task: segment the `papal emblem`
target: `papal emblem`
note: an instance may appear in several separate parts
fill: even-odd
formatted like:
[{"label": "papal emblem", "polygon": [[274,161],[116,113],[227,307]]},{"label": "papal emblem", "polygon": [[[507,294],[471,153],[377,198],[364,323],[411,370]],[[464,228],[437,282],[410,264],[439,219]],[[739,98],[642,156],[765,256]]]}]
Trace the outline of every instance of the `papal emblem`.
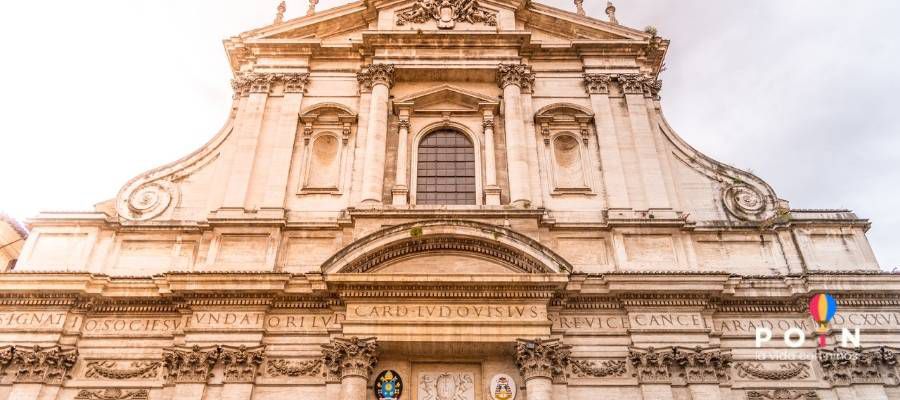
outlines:
[{"label": "papal emblem", "polygon": [[516,396],[516,385],[514,380],[509,375],[503,374],[497,374],[492,379],[489,388],[489,394],[492,400],[514,400]]},{"label": "papal emblem", "polygon": [[375,397],[379,400],[398,400],[401,396],[403,388],[401,379],[398,373],[392,370],[387,370],[380,373],[376,378],[374,386]]}]

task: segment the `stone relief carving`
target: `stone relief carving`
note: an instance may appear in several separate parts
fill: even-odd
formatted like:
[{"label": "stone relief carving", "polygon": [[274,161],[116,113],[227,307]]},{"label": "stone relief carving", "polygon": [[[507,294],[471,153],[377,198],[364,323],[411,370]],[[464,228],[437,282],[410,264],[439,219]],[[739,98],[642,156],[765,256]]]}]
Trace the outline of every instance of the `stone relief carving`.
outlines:
[{"label": "stone relief carving", "polygon": [[717,383],[721,381],[726,381],[730,378],[728,373],[732,362],[732,358],[729,352],[716,349],[704,349],[697,347],[692,351],[675,348],[673,354],[675,363],[682,368],[682,375],[687,383]]},{"label": "stone relief carving", "polygon": [[819,397],[815,391],[799,391],[784,389],[778,389],[770,391],[753,391],[747,392],[746,400],[750,400],[819,400]]},{"label": "stone relief carving", "polygon": [[509,85],[515,85],[521,88],[522,92],[530,92],[533,88],[535,77],[531,70],[531,67],[523,64],[498,64],[498,84],[501,89]]},{"label": "stone relief carving", "polygon": [[396,24],[400,26],[410,23],[424,23],[430,20],[435,20],[439,29],[451,29],[455,26],[455,22],[482,23],[491,26],[497,26],[496,13],[480,6],[476,0],[417,0],[411,8],[398,13],[396,17]]},{"label": "stone relief carving", "polygon": [[739,218],[746,220],[758,220],[762,219],[767,207],[766,201],[764,196],[760,191],[753,187],[745,184],[737,184],[725,188],[723,192],[723,200],[725,207],[730,213]]},{"label": "stone relief carving", "polygon": [[616,377],[624,375],[627,371],[627,365],[625,361],[621,360],[609,360],[598,362],[583,360],[578,360],[574,359],[569,362],[573,376],[581,378],[586,377]]},{"label": "stone relief carving", "polygon": [[340,338],[332,339],[331,343],[322,346],[323,350],[323,361],[326,368],[326,373],[330,380],[339,379],[350,376],[360,376],[368,379],[377,361],[377,343],[375,338],[362,338],[352,337],[348,339]]},{"label": "stone relief carving", "polygon": [[609,94],[609,86],[612,80],[611,76],[610,74],[594,73],[585,73],[583,76],[586,89],[589,94]]},{"label": "stone relief carving", "polygon": [[842,348],[835,348],[834,350],[822,349],[817,350],[817,358],[823,370],[825,379],[834,386],[844,386],[852,384],[868,384],[897,383],[895,382],[886,382],[885,377],[895,379],[897,362],[896,349],[885,347],[871,349],[865,349],[859,348],[851,350]]},{"label": "stone relief carving", "polygon": [[266,371],[268,376],[275,377],[287,376],[290,377],[299,377],[303,376],[310,377],[320,377],[323,373],[323,361],[319,359],[291,362],[284,359],[274,359],[268,361]]},{"label": "stone relief carving", "polygon": [[266,73],[246,72],[238,75],[232,81],[232,87],[235,93],[235,97],[246,96],[252,93],[262,93],[269,94],[273,86],[278,84],[283,85],[285,93],[303,93],[308,83],[309,77],[309,73]]},{"label": "stone relief carving", "polygon": [[671,383],[671,368],[674,358],[673,350],[657,351],[653,346],[645,350],[639,349],[629,349],[627,359],[631,364],[634,370],[633,375],[642,383]]},{"label": "stone relief carving", "polygon": [[546,340],[542,339],[528,340],[519,339],[515,346],[516,364],[522,376],[526,381],[530,379],[540,377],[553,379],[557,383],[565,382],[565,373],[570,361],[570,346],[565,345],[556,339]]},{"label": "stone relief carving", "polygon": [[131,362],[127,367],[120,367],[117,361],[108,360],[104,361],[96,361],[88,362],[85,368],[85,378],[103,378],[117,380],[140,379],[154,379],[158,377],[159,368],[163,363],[160,361],[137,361]]},{"label": "stone relief carving", "polygon": [[57,385],[61,384],[77,361],[78,353],[75,348],[65,348],[61,346],[43,347],[36,345],[32,348],[12,347],[4,351],[0,357],[3,363],[14,367],[16,383],[39,383]]},{"label": "stone relief carving", "polygon": [[180,193],[177,187],[170,180],[158,180],[156,181],[148,182],[136,188],[128,194],[125,200],[125,207],[120,207],[119,211],[120,215],[130,220],[141,221],[151,219],[158,216],[168,209],[171,204],[177,203]]},{"label": "stone relief carving", "polygon": [[126,391],[116,388],[106,388],[108,389],[96,390],[80,390],[74,400],[147,400],[149,397],[149,390],[143,389],[132,391]]},{"label": "stone relief carving", "polygon": [[224,366],[224,378],[226,382],[252,383],[257,375],[258,369],[265,359],[265,346],[261,346],[250,348],[242,345],[237,348],[227,347],[225,346],[221,347],[221,359]]},{"label": "stone relief carving", "polygon": [[642,94],[653,97],[657,97],[662,88],[662,81],[659,80],[651,76],[642,74],[624,74],[617,76],[616,80],[620,84],[622,89],[625,94]]},{"label": "stone relief carving", "polygon": [[779,380],[804,379],[809,377],[809,365],[798,362],[791,362],[778,364],[777,368],[770,369],[765,368],[761,363],[740,362],[735,364],[735,368],[737,372],[738,376],[745,378],[756,378],[766,380]]},{"label": "stone relief carving", "polygon": [[357,73],[357,78],[359,85],[361,91],[370,91],[375,84],[384,84],[389,88],[393,85],[394,71],[394,64],[371,64],[363,67],[362,70]]},{"label": "stone relief carving", "polygon": [[218,346],[214,346],[202,348],[196,345],[189,349],[181,348],[175,348],[165,349],[163,353],[163,363],[166,369],[166,379],[171,383],[206,383],[212,376],[212,367],[220,360],[222,349]]},{"label": "stone relief carving", "polygon": [[474,383],[474,376],[470,373],[424,373],[419,376],[418,398],[422,400],[475,400]]}]

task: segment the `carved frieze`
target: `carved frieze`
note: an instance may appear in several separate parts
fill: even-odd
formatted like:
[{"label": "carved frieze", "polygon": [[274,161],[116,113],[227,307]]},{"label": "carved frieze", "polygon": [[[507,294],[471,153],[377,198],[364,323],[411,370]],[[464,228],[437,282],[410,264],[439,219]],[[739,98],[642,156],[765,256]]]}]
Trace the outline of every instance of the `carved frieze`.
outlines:
[{"label": "carved frieze", "polygon": [[526,340],[519,339],[515,346],[515,352],[516,364],[522,376],[526,381],[533,378],[549,378],[558,383],[565,382],[565,373],[571,358],[570,346],[565,345],[557,339],[543,340],[544,339]]},{"label": "carved frieze", "polygon": [[595,73],[585,73],[583,76],[586,89],[589,94],[609,94],[609,86],[612,80],[611,74]]},{"label": "carved frieze", "polygon": [[259,366],[265,361],[265,346],[261,346],[250,348],[243,345],[236,348],[228,346],[222,346],[220,357],[224,366],[224,378],[225,382],[241,383],[252,383],[255,379]]},{"label": "carved frieze", "polygon": [[363,67],[361,71],[357,73],[357,78],[361,92],[369,91],[377,84],[383,84],[389,88],[393,85],[394,73],[394,64],[371,64]]},{"label": "carved frieze", "polygon": [[619,377],[624,375],[627,371],[627,363],[623,360],[590,361],[574,359],[570,361],[570,367],[572,372],[572,376],[581,378],[592,377],[590,378]]},{"label": "carved frieze", "polygon": [[396,16],[396,24],[400,26],[410,23],[423,23],[433,20],[437,21],[437,27],[441,29],[452,29],[456,22],[481,23],[490,26],[497,26],[496,13],[480,6],[476,0],[417,0],[411,8],[399,12]]},{"label": "carved frieze", "polygon": [[267,375],[271,377],[280,377],[284,376],[291,377],[318,377],[323,375],[323,360],[317,359],[302,361],[290,361],[283,359],[272,359],[267,362],[266,371]]},{"label": "carved frieze", "polygon": [[159,373],[159,369],[162,365],[162,361],[133,361],[127,366],[120,366],[118,361],[105,360],[103,361],[94,361],[88,362],[85,368],[85,377],[95,379],[99,378],[117,380],[140,379],[154,379],[158,377]]},{"label": "carved frieze", "polygon": [[523,92],[530,92],[533,88],[535,77],[531,69],[531,67],[523,64],[504,64],[502,63],[498,65],[498,86],[502,89],[510,85],[518,86]]},{"label": "carved frieze", "polygon": [[191,348],[173,348],[165,349],[163,353],[163,363],[166,369],[166,378],[169,383],[206,383],[212,375],[212,369],[219,360],[221,356],[222,349],[218,346],[202,347],[196,345]]},{"label": "carved frieze", "polygon": [[781,363],[775,368],[766,368],[762,363],[744,362],[739,362],[734,365],[739,377],[746,378],[755,378],[765,380],[780,380],[805,379],[810,376],[809,365],[799,362],[793,362]]},{"label": "carved frieze", "polygon": [[62,384],[68,373],[75,364],[78,356],[77,350],[73,348],[65,348],[61,346],[43,347],[36,345],[31,348],[17,347],[4,351],[0,359],[5,360],[11,356],[12,360],[9,364],[15,369],[15,383],[39,383],[55,385]]},{"label": "carved frieze", "polygon": [[149,390],[145,389],[141,389],[133,391],[127,391],[116,388],[106,388],[108,389],[94,390],[80,390],[74,400],[147,400],[149,397]]},{"label": "carved frieze", "polygon": [[362,339],[355,337],[347,339],[341,338],[334,338],[329,344],[323,345],[323,359],[327,375],[330,381],[350,376],[359,376],[368,379],[377,361],[377,343],[375,338],[366,338]]},{"label": "carved frieze", "polygon": [[784,389],[775,389],[777,390],[765,391],[753,391],[747,392],[746,400],[819,400],[819,397],[816,392],[811,390],[807,391],[800,391]]},{"label": "carved frieze", "polygon": [[272,88],[276,85],[283,85],[285,93],[303,93],[308,83],[309,73],[266,73],[246,72],[238,75],[232,81],[232,87],[235,93],[235,97],[244,96],[254,93],[262,93],[269,94]]}]

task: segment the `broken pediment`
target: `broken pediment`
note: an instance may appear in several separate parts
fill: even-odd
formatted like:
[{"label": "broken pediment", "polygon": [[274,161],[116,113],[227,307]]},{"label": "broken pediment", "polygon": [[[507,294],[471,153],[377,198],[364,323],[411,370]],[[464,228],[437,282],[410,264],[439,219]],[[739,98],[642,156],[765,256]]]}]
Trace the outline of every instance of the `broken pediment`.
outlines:
[{"label": "broken pediment", "polygon": [[409,108],[418,113],[459,113],[476,112],[485,107],[496,107],[499,103],[498,99],[492,98],[488,96],[468,91],[446,84],[431,89],[408,96],[394,102],[395,108],[405,107]]}]

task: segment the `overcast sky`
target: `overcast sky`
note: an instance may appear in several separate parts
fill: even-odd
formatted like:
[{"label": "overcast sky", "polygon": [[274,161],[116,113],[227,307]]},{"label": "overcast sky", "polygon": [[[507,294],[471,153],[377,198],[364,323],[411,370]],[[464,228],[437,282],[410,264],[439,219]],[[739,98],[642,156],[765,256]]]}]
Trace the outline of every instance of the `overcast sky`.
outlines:
[{"label": "overcast sky", "polygon": [[[869,236],[883,269],[900,268],[900,212],[900,97],[900,61],[900,1],[794,0],[618,0],[618,18],[623,24],[638,28],[653,25],[672,42],[663,79],[663,106],[670,123],[689,143],[714,158],[751,171],[768,181],[793,208],[849,208],[874,222]],[[138,173],[184,156],[210,139],[224,123],[230,103],[230,74],[221,39],[271,23],[278,0],[132,0],[5,1],[0,6],[0,34],[5,39],[0,60],[0,183],[0,210],[24,220],[42,210],[89,210],[94,203],[114,197],[121,185]],[[604,17],[605,1],[589,0],[584,4],[590,16]],[[288,0],[288,19],[304,14],[308,3]],[[554,0],[546,3],[573,11],[573,3]],[[318,9],[329,8],[344,2],[322,0]]]}]

